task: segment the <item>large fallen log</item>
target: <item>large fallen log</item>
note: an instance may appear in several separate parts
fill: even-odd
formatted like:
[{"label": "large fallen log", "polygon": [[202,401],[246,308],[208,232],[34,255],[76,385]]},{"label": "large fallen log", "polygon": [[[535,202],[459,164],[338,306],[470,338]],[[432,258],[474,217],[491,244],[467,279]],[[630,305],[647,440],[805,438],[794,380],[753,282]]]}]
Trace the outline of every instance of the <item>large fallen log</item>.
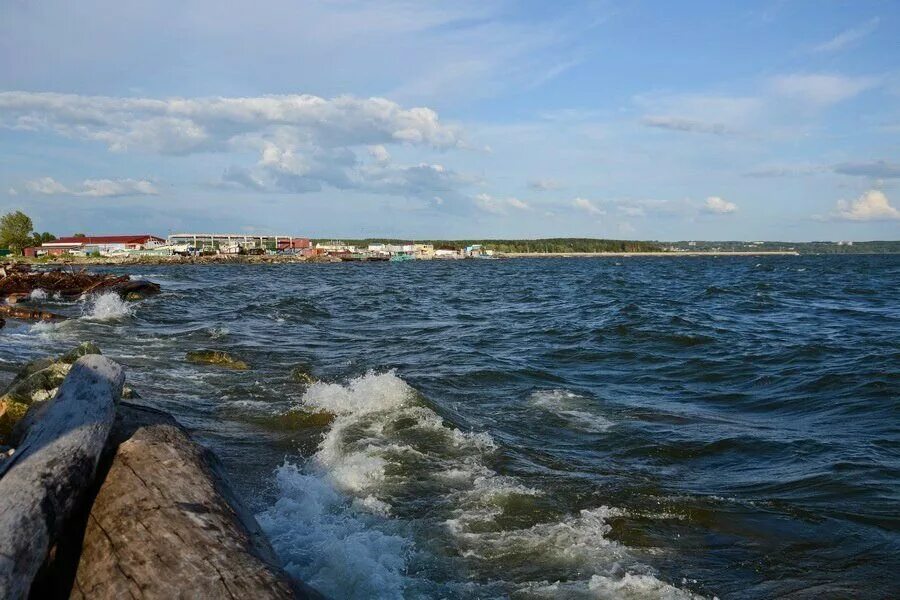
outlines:
[{"label": "large fallen log", "polygon": [[152,420],[119,446],[107,475],[90,511],[71,598],[109,599],[127,597],[156,598],[322,598],[317,592],[289,579],[277,565],[276,558],[257,523],[228,488],[212,455],[190,440],[179,427],[165,422],[153,424]]},{"label": "large fallen log", "polygon": [[98,354],[81,357],[74,365],[40,420],[33,425],[13,456],[0,467],[0,599],[18,599],[27,597],[33,580],[70,516],[92,483],[98,461],[114,421],[116,408],[124,382],[124,372],[118,364]]}]

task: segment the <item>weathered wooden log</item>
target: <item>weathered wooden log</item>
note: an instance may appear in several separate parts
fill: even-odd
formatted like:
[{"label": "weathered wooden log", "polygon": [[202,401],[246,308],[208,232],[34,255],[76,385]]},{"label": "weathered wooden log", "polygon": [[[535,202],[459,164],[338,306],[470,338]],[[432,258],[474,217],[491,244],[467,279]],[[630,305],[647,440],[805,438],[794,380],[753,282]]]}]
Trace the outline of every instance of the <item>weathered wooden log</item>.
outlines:
[{"label": "weathered wooden log", "polygon": [[0,305],[0,315],[11,318],[26,320],[43,321],[57,321],[66,320],[65,316],[45,311],[8,305]]},{"label": "weathered wooden log", "polygon": [[124,382],[124,372],[118,364],[100,355],[87,355],[76,362],[40,420],[35,423],[13,456],[0,467],[0,599],[27,598],[33,580],[68,518],[77,507],[92,482],[100,455],[114,421],[116,408]]},{"label": "weathered wooden log", "polygon": [[212,456],[190,440],[178,426],[163,423],[145,425],[119,446],[104,482],[91,508],[71,597],[109,599],[125,597],[158,598],[322,598],[315,590],[290,580],[278,566],[273,553],[257,523],[229,490]]}]

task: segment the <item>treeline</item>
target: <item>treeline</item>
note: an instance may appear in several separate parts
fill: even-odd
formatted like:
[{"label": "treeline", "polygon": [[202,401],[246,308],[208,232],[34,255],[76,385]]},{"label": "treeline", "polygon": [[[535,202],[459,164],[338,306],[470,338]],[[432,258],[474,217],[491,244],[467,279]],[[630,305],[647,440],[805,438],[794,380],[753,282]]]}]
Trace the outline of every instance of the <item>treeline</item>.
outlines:
[{"label": "treeline", "polygon": [[740,252],[755,251],[795,251],[802,254],[895,254],[900,253],[900,241],[866,241],[850,243],[846,242],[824,241],[802,242],[769,241],[759,242],[731,241],[679,241],[669,244],[674,248],[681,250],[700,251]]},{"label": "treeline", "polygon": [[[493,239],[443,240],[413,240],[417,243],[431,244],[437,249],[457,249],[479,244],[490,250],[508,253],[573,253],[596,252],[651,252],[662,251],[663,247],[657,242],[584,238],[547,238],[543,239],[529,239],[515,240]],[[413,241],[409,239],[365,238],[367,239],[342,239],[342,242],[360,247],[366,247],[371,243],[401,244]],[[326,239],[314,239],[313,243],[327,243],[331,241]]]}]

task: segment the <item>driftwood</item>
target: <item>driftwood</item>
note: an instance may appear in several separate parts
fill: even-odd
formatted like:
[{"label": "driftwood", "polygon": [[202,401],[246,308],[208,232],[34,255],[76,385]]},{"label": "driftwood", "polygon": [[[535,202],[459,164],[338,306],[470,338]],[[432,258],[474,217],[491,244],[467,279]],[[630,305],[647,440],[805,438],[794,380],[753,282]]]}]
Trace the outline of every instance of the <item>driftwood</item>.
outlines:
[{"label": "driftwood", "polygon": [[291,581],[279,568],[273,553],[257,523],[228,488],[213,456],[193,442],[169,419],[155,422],[144,414],[141,419],[146,423],[119,446],[107,475],[90,511],[71,598],[109,599],[125,597],[144,598],[322,598],[315,590]]},{"label": "driftwood", "polygon": [[88,272],[82,269],[77,271],[57,269],[44,271],[35,271],[27,264],[8,263],[0,267],[0,297],[19,299],[25,298],[33,291],[39,289],[51,294],[66,298],[76,298],[86,294],[112,291],[127,299],[139,299],[158,293],[160,289],[158,284],[146,281],[132,281],[128,275],[100,274]]},{"label": "driftwood", "polygon": [[4,317],[26,320],[43,321],[55,321],[66,320],[65,316],[60,315],[42,310],[25,308],[17,306],[4,305],[0,305],[0,314]]},{"label": "driftwood", "polygon": [[114,421],[116,408],[124,382],[124,372],[118,364],[98,354],[81,357],[74,365],[40,420],[35,423],[13,456],[0,466],[0,598],[9,599],[27,598],[35,576],[71,515],[91,485],[100,455]]}]

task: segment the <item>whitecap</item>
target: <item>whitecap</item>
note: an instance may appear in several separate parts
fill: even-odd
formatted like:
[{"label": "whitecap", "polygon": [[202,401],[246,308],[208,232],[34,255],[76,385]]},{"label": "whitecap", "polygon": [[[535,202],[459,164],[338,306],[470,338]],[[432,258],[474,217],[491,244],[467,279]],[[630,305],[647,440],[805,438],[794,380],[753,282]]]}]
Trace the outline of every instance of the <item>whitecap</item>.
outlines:
[{"label": "whitecap", "polygon": [[409,540],[388,530],[388,523],[371,509],[379,506],[377,499],[365,499],[360,502],[369,511],[361,511],[325,479],[304,473],[295,465],[285,464],[276,471],[276,481],[280,495],[274,505],[257,516],[289,574],[306,582],[329,597],[365,600],[373,598],[403,599],[406,566],[412,545]]},{"label": "whitecap", "polygon": [[123,300],[117,293],[112,292],[108,292],[88,298],[83,319],[93,321],[112,321],[121,319],[132,315],[134,311],[134,305]]}]

